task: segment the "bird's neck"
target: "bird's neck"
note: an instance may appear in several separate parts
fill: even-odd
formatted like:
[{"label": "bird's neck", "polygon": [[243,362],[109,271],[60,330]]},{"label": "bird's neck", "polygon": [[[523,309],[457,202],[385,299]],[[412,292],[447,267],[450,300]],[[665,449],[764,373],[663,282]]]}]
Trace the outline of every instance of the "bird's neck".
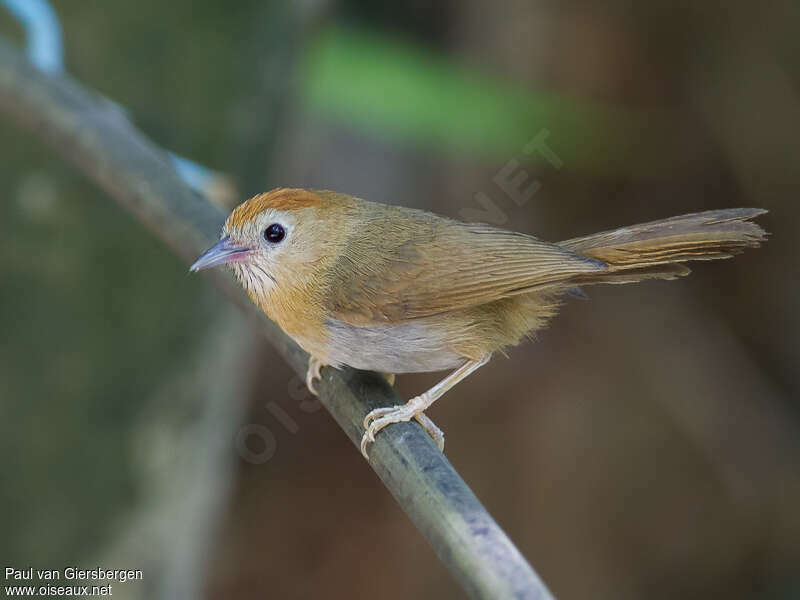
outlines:
[{"label": "bird's neck", "polygon": [[328,339],[322,300],[325,291],[317,284],[313,285],[300,281],[291,284],[278,280],[277,284],[266,289],[257,290],[248,288],[248,293],[253,302],[266,313],[269,318],[275,322],[307,351],[313,353],[317,346],[323,346]]}]

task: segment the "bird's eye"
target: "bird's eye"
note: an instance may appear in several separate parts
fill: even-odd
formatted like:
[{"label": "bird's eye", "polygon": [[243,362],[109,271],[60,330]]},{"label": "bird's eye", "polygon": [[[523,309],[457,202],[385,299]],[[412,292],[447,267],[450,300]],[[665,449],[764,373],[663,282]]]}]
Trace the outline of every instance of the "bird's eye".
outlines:
[{"label": "bird's eye", "polygon": [[264,231],[264,237],[268,242],[273,243],[278,243],[284,239],[285,235],[285,229],[281,225],[277,223],[273,223],[267,227]]}]

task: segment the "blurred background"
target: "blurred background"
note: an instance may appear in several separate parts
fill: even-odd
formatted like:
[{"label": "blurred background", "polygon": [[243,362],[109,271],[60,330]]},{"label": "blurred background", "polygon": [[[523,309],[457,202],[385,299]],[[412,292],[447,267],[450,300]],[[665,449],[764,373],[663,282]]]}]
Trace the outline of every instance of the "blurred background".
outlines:
[{"label": "blurred background", "polygon": [[[494,360],[429,412],[447,434],[447,456],[559,598],[800,598],[800,316],[797,311],[800,222],[800,3],[782,0],[756,6],[749,2],[579,2],[446,0],[438,2],[150,0],[52,1],[64,35],[64,69],[83,84],[125,107],[133,121],[156,143],[213,171],[201,181],[204,192],[227,207],[276,185],[327,188],[382,202],[414,206],[464,220],[482,220],[555,241],[619,226],[706,209],[756,205],[771,210],[761,222],[773,235],[765,246],[728,261],[696,265],[687,280],[588,289],[591,302],[571,301],[538,340]],[[61,568],[73,565],[144,569],[144,581],[114,586],[121,598],[461,598],[463,593],[346,437],[247,320],[84,177],[9,120],[0,120],[0,266],[0,479],[0,553],[6,566]],[[23,48],[25,31],[0,3],[0,35]],[[435,374],[399,377],[399,394],[413,397],[437,379]]]}]

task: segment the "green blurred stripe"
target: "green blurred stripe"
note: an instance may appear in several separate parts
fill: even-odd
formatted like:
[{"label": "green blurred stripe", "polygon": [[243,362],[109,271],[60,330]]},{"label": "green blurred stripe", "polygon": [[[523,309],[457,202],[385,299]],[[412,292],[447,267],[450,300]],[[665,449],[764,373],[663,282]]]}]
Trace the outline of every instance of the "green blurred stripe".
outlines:
[{"label": "green blurred stripe", "polygon": [[[429,145],[450,152],[503,161],[519,155],[523,145],[544,128],[550,131],[549,144],[564,161],[565,169],[606,175],[643,174],[663,171],[666,166],[661,153],[670,151],[678,141],[668,127],[668,115],[662,111],[647,111],[602,104],[548,92],[531,90],[460,65],[406,42],[353,29],[332,28],[323,32],[307,51],[301,70],[301,96],[310,111],[391,140]],[[657,152],[651,141],[646,144],[642,140],[658,140]]]}]

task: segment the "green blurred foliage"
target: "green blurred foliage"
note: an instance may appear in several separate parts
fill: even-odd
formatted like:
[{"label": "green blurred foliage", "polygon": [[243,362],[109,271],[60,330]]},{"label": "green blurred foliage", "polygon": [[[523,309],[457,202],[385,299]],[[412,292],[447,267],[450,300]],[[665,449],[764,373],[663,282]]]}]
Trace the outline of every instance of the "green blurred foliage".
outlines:
[{"label": "green blurred foliage", "polygon": [[[680,132],[671,127],[664,109],[639,109],[527,87],[458,63],[401,38],[351,28],[333,28],[322,33],[308,51],[303,62],[301,96],[312,112],[341,121],[370,135],[377,135],[389,142],[427,146],[435,151],[499,162],[519,153],[534,133],[546,128],[558,142],[558,153],[571,172],[611,177],[624,175],[659,176],[687,160],[691,154],[681,143]],[[546,164],[542,156],[535,152],[524,159],[530,164]],[[658,149],[642,144],[642,138],[658,139]]]}]

